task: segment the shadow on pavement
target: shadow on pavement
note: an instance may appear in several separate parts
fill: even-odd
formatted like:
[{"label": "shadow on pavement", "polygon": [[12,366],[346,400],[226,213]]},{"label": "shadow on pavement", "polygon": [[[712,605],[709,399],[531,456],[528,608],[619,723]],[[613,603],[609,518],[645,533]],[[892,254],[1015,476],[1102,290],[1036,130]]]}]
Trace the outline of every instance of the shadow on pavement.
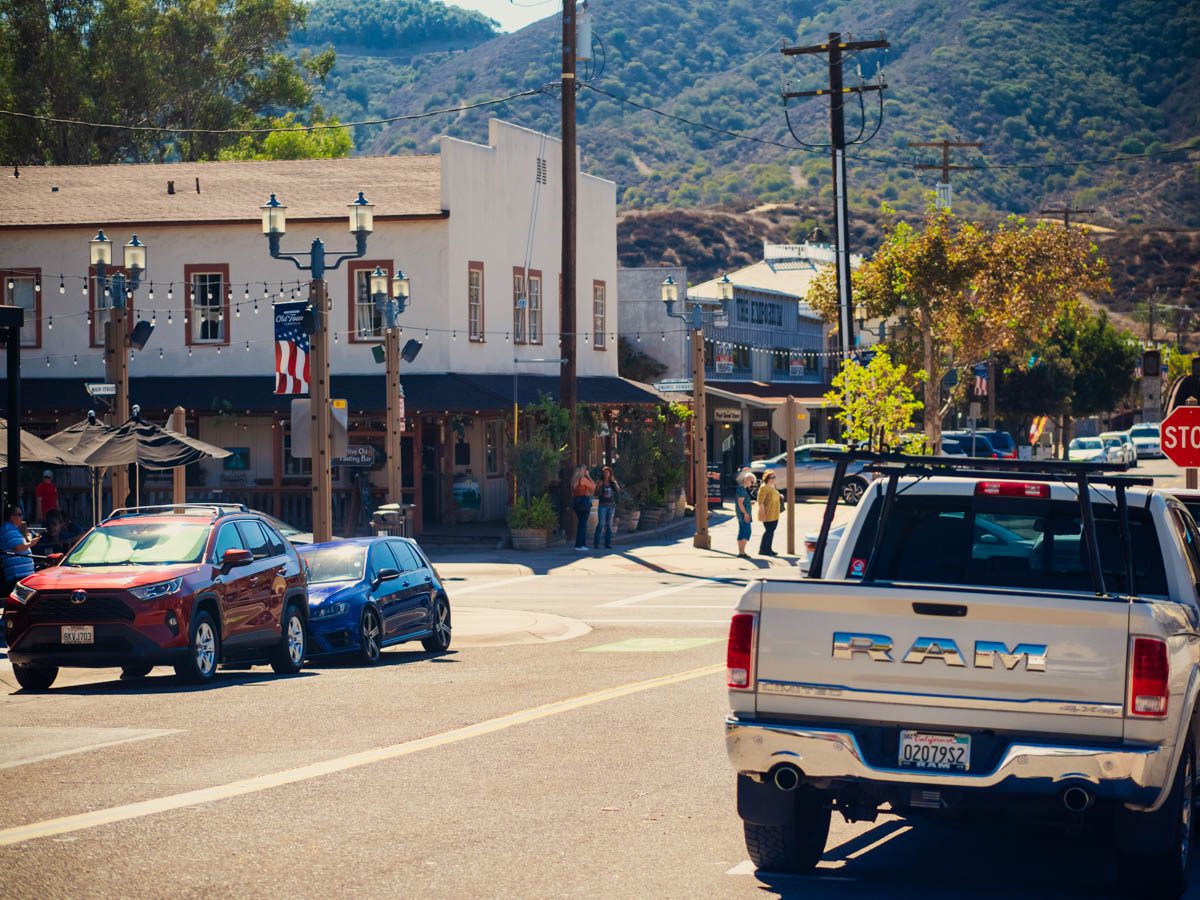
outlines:
[{"label": "shadow on pavement", "polygon": [[9,692],[14,695],[37,695],[41,694],[85,696],[103,694],[163,694],[204,692],[239,686],[253,686],[282,679],[291,679],[315,677],[315,673],[304,670],[294,675],[281,675],[269,671],[219,670],[211,682],[199,685],[181,681],[166,667],[159,667],[163,671],[161,675],[154,674],[138,679],[115,678],[107,681],[58,686],[51,686],[47,691],[32,691],[22,690]]},{"label": "shadow on pavement", "polygon": [[363,663],[352,653],[331,654],[307,660],[305,664],[306,669],[320,670],[324,669],[333,670],[362,668],[367,669],[406,665],[424,661],[445,663],[456,662],[457,651],[453,650],[441,651],[408,650],[386,647],[382,650],[379,662],[372,664]]},{"label": "shadow on pavement", "polygon": [[[1103,830],[1081,833],[1019,823],[981,825],[889,820],[826,852],[819,868],[812,874],[803,876],[759,871],[755,873],[764,896],[816,898],[912,898],[916,900],[957,900],[980,897],[1032,900],[1078,897],[1101,898],[1129,896],[1117,892],[1113,842]],[[1190,897],[1200,896],[1200,865],[1193,854]]]}]

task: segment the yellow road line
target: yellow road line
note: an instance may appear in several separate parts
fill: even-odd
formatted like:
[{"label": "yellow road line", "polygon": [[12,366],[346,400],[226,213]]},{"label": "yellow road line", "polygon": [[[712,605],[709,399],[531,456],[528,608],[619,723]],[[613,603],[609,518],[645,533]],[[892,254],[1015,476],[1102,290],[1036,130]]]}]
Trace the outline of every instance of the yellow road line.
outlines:
[{"label": "yellow road line", "polygon": [[605,689],[517,712],[439,734],[402,743],[360,752],[275,773],[271,773],[216,786],[110,808],[23,825],[0,830],[0,846],[9,846],[40,838],[70,833],[179,809],[233,798],[385,761],[495,733],[509,728],[648,690],[680,683],[720,672],[726,667],[722,664],[708,666]]}]

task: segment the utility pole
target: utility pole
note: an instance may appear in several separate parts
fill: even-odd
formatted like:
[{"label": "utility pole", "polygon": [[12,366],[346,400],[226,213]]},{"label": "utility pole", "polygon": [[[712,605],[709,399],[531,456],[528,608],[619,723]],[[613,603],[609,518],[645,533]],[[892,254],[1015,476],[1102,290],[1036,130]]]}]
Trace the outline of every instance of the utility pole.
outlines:
[{"label": "utility pole", "polygon": [[[694,547],[704,549],[711,549],[711,537],[708,529],[707,462],[708,455],[707,444],[705,374],[705,350],[703,324],[699,315],[694,315],[691,335],[693,384],[693,484],[695,526]],[[696,307],[697,314],[701,308]]]},{"label": "utility pole", "polygon": [[1093,208],[1073,208],[1068,204],[1061,208],[1057,208],[1043,209],[1039,212],[1043,215],[1061,216],[1064,227],[1070,227],[1070,220],[1072,215],[1079,214],[1093,214],[1097,211]]},{"label": "utility pole", "polygon": [[560,354],[563,360],[560,370],[560,405],[570,413],[569,461],[572,472],[580,463],[577,429],[577,401],[576,266],[577,228],[576,83],[576,0],[563,0],[561,111],[563,184],[562,201],[561,270],[562,274]]},{"label": "utility pole", "polygon": [[394,295],[390,297],[387,291],[386,273],[379,266],[372,274],[372,294],[377,304],[382,306],[384,313],[384,345],[386,369],[386,437],[385,446],[388,493],[388,503],[403,503],[402,450],[402,435],[405,417],[405,401],[403,388],[400,382],[400,363],[401,359],[400,334],[396,319],[398,314],[405,311],[410,297],[410,281],[402,271],[397,271],[393,276]]},{"label": "utility pole", "polygon": [[950,170],[972,171],[977,168],[972,165],[950,165],[950,149],[955,148],[979,148],[984,145],[980,142],[967,142],[943,140],[930,142],[909,142],[908,147],[913,148],[919,148],[930,147],[941,148],[942,154],[942,160],[940,164],[914,164],[914,168],[918,170],[941,170],[942,177],[938,187],[938,206],[947,210],[951,209],[950,176]]},{"label": "utility pole", "polygon": [[830,103],[831,154],[835,210],[835,240],[836,276],[839,298],[839,330],[843,362],[849,359],[853,349],[853,309],[851,292],[847,189],[845,157],[846,141],[844,119],[845,95],[884,90],[886,86],[882,83],[844,87],[842,73],[843,53],[878,48],[885,49],[890,46],[887,40],[843,42],[840,33],[830,33],[826,44],[803,47],[784,47],[781,52],[786,56],[822,54],[828,56],[829,89],[810,91],[784,92],[783,99],[828,95]]},{"label": "utility pole", "polygon": [[21,389],[21,341],[20,334],[24,321],[24,308],[17,306],[2,306],[0,310],[0,328],[3,332],[6,357],[7,404],[6,415],[7,432],[6,505],[20,503],[20,472],[21,462],[20,439],[20,425],[22,418]]},{"label": "utility pole", "polygon": [[310,285],[309,298],[314,311],[314,332],[310,337],[310,425],[312,436],[312,503],[313,539],[315,543],[326,542],[332,539],[333,531],[332,492],[332,417],[330,405],[330,355],[328,328],[329,320],[328,288],[323,269],[319,273],[315,271]]}]

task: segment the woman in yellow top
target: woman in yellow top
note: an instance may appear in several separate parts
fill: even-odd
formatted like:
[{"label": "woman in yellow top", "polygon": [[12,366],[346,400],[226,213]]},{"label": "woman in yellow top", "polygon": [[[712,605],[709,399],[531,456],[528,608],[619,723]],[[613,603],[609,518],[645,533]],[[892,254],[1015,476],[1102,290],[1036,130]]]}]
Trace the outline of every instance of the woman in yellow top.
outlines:
[{"label": "woman in yellow top", "polygon": [[781,510],[781,496],[775,485],[776,475],[774,471],[769,470],[765,473],[757,498],[759,517],[763,524],[764,532],[760,542],[759,555],[777,556],[772,547],[773,536],[779,521]]}]

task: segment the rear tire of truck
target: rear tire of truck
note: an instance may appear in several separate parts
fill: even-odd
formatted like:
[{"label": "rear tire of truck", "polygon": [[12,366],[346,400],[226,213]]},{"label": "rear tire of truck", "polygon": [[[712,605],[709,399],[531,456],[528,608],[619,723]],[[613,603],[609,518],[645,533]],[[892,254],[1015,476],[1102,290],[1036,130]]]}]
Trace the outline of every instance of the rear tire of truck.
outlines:
[{"label": "rear tire of truck", "polygon": [[1127,813],[1118,817],[1119,841],[1126,839],[1126,830],[1133,829],[1145,839],[1133,847],[1122,846],[1118,862],[1121,886],[1133,897],[1175,898],[1182,896],[1187,886],[1187,874],[1193,825],[1192,819],[1194,799],[1195,757],[1193,742],[1189,737],[1176,772],[1172,790],[1163,805],[1157,812],[1149,814]]},{"label": "rear tire of truck", "polygon": [[743,821],[746,847],[752,861],[759,870],[792,873],[806,873],[813,870],[822,857],[829,832],[831,813],[820,794],[802,789],[797,791],[793,823],[788,825],[764,825]]}]

